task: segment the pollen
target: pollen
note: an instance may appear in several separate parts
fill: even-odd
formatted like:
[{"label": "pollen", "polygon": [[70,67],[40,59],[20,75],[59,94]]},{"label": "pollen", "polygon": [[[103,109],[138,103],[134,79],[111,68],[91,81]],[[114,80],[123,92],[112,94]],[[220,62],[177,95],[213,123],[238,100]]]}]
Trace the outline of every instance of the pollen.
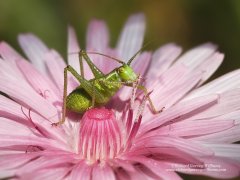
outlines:
[{"label": "pollen", "polygon": [[79,144],[79,148],[81,157],[87,161],[88,163],[103,162],[109,159],[112,159],[117,156],[120,151],[122,142],[121,141],[122,138],[120,129],[114,113],[112,111],[105,108],[94,108],[89,110],[83,115],[80,134]]}]

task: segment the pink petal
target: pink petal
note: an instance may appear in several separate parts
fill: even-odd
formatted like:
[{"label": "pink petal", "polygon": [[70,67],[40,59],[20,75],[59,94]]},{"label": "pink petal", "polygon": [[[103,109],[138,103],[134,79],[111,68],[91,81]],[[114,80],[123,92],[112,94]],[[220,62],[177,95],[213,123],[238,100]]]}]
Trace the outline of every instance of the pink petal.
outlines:
[{"label": "pink petal", "polygon": [[1,170],[0,177],[2,179],[7,179],[12,178],[10,179],[15,180],[14,176],[15,178],[15,170]]},{"label": "pink petal", "polygon": [[155,89],[155,90],[166,91],[170,89],[172,89],[179,84],[179,81],[176,81],[176,77],[178,80],[185,81],[188,76],[186,75],[190,72],[189,71],[184,65],[180,64],[170,68],[158,77],[151,79],[149,79],[149,78],[145,80],[145,87],[150,91]]},{"label": "pink petal", "polygon": [[[152,100],[155,107],[159,110],[163,108],[167,108],[177,101],[180,98],[187,92],[188,92],[189,87],[191,90],[191,87],[199,81],[200,75],[199,73],[194,73],[195,75],[194,77],[190,76],[189,71],[184,65],[179,64],[179,65],[174,66],[169,69],[163,73],[160,77],[154,78],[153,80],[149,79],[146,79],[146,83],[145,87],[149,90],[147,91],[154,91],[149,95]],[[151,109],[146,112],[145,112],[149,118],[144,118],[144,121],[147,121],[147,119],[152,119],[152,114]],[[172,98],[165,98],[170,96],[169,93],[173,93]],[[176,93],[176,88],[179,92],[180,93]],[[175,80],[178,79],[178,81]],[[185,85],[182,84],[184,83]]]},{"label": "pink petal", "polygon": [[130,179],[133,180],[155,180],[160,178],[149,170],[147,172],[146,168],[144,169],[143,169],[142,165],[141,167],[137,167],[136,170],[136,172],[129,172],[127,175],[126,172],[123,172],[119,175],[123,175],[120,177],[124,178],[122,180]]},{"label": "pink petal", "polygon": [[151,171],[155,174],[162,179],[171,180],[175,179],[173,180],[182,179],[174,172],[168,171],[169,168],[170,167],[162,162],[159,162],[155,160],[149,158],[139,157],[133,157],[129,159],[132,161],[134,161],[140,163],[144,166],[145,166]]},{"label": "pink petal", "polygon": [[189,116],[190,117],[196,113],[199,113],[205,109],[203,108],[208,108],[217,102],[218,98],[218,96],[216,95],[211,95],[213,96],[208,96],[196,98],[189,101],[179,103],[174,106],[173,107],[166,110],[161,113],[154,118],[150,120],[144,124],[142,124],[140,131],[139,129],[139,134],[143,133],[156,128],[167,122],[171,122],[172,123],[180,120],[185,119]]},{"label": "pink petal", "polygon": [[18,175],[21,179],[28,180],[32,179],[37,180],[55,180],[59,180],[66,179],[67,176],[70,170],[68,167],[58,167],[60,168],[48,169],[42,169],[37,171],[25,173],[26,174]]},{"label": "pink petal", "polygon": [[240,162],[240,145],[238,144],[220,144],[208,143],[210,144],[204,143],[203,145],[213,150],[215,155],[215,156],[219,157],[223,157],[230,158],[234,160],[236,160]]},{"label": "pink petal", "polygon": [[130,162],[127,160],[123,160],[115,158],[116,159],[112,159],[114,160],[112,161],[115,167],[120,167],[127,171],[129,171],[134,172],[135,170],[134,165]]},{"label": "pink petal", "polygon": [[0,127],[4,127],[5,128],[0,128],[0,134],[11,135],[24,135],[35,136],[33,132],[31,131],[29,127],[20,123],[18,123],[14,121],[4,118],[0,117]]},{"label": "pink petal", "polygon": [[194,140],[207,142],[220,143],[232,143],[240,141],[240,125],[238,124],[231,128],[224,131],[219,132],[206,135],[197,137],[193,137],[192,139]]},{"label": "pink petal", "polygon": [[[88,27],[87,36],[87,51],[92,52],[97,52],[105,54],[113,57],[117,57],[115,51],[109,48],[109,35],[108,30],[106,26],[105,22],[96,20],[92,20],[94,21],[91,21]],[[93,62],[101,71],[105,73],[109,73],[111,71],[117,66],[119,66],[119,64],[112,60],[112,59],[104,57],[100,55],[90,54],[88,54],[90,58]],[[90,78],[92,77],[87,77]]]},{"label": "pink petal", "polygon": [[144,75],[146,71],[149,66],[151,58],[151,53],[147,52],[142,53],[134,62],[133,60],[132,67],[133,68],[135,73],[142,75],[140,76],[144,76]]},{"label": "pink petal", "polygon": [[222,116],[218,117],[219,119],[224,120],[231,119],[235,120],[235,124],[240,124],[240,110],[235,111],[230,113],[223,114]]},{"label": "pink petal", "polygon": [[69,180],[70,179],[75,180],[83,178],[85,180],[91,180],[91,173],[92,167],[88,165],[83,161],[80,162],[76,165],[74,167],[71,172]]},{"label": "pink petal", "polygon": [[[12,56],[14,57],[11,57],[11,52],[7,52],[5,52],[10,54],[5,55],[7,54],[0,54],[2,56],[6,58],[11,58],[9,59],[4,59],[4,60],[0,58],[0,68],[1,66],[0,72],[1,76],[10,77],[8,78],[18,79],[24,81],[24,77],[19,69],[16,64],[16,59],[18,59],[18,57],[16,54],[17,57],[15,57],[14,53]],[[1,52],[1,48],[0,50]]]},{"label": "pink petal", "polygon": [[109,35],[107,27],[104,21],[92,20],[94,21],[91,21],[88,27],[87,36],[87,48],[85,48],[89,51],[93,51],[103,53],[108,46],[109,40]]},{"label": "pink petal", "polygon": [[[35,89],[35,91],[41,95],[46,99],[53,103],[58,100],[59,100],[60,97],[55,95],[59,95],[60,92],[59,91],[57,88],[47,76],[45,76],[37,71],[31,64],[24,60],[21,60],[17,62],[17,64],[20,69],[31,86]],[[44,96],[46,95],[46,97]],[[45,93],[46,91],[46,94]]]},{"label": "pink petal", "polygon": [[[235,126],[229,129],[215,133],[210,134],[203,136],[198,137],[194,137],[193,139],[207,142],[224,143],[233,143],[239,141],[240,141],[240,110],[233,112],[214,118],[220,125],[222,121],[227,121],[225,120],[233,119],[235,122]],[[217,121],[222,120],[219,122]]]},{"label": "pink petal", "polygon": [[215,80],[210,82],[203,86],[195,90],[187,96],[186,96],[184,100],[185,100],[200,96],[215,93],[222,93],[229,90],[239,88],[240,86],[240,70],[236,70],[220,77]]},{"label": "pink petal", "polygon": [[201,71],[203,72],[203,76],[201,82],[201,84],[209,78],[216,70],[222,62],[223,60],[224,55],[220,53],[216,52],[216,46],[212,44],[208,43],[209,44],[204,44],[193,49],[189,51],[188,51],[177,60],[176,64],[183,64],[187,66],[193,72],[197,71]]},{"label": "pink petal", "polygon": [[7,94],[12,98],[21,104],[22,104],[27,107],[37,111],[39,113],[48,119],[56,119],[56,117],[58,114],[56,108],[50,103],[46,100],[40,95],[35,92],[30,86],[25,83],[20,81],[7,78],[0,78],[0,84],[4,84],[4,86],[0,86],[0,91],[1,91]]},{"label": "pink petal", "polygon": [[209,108],[205,111],[201,113],[194,115],[196,116],[191,117],[191,119],[200,119],[214,117],[222,115],[238,110],[240,110],[240,89],[233,89],[235,90],[230,90],[223,93],[219,95],[219,99],[217,104]]},{"label": "pink petal", "polygon": [[27,164],[23,165],[17,169],[17,174],[21,175],[29,172],[33,172],[37,171],[41,169],[49,169],[49,171],[57,169],[60,167],[71,167],[75,160],[70,156],[68,155],[61,155],[55,156],[57,155],[52,155],[48,156],[46,155],[39,157],[39,158],[29,162]]},{"label": "pink petal", "polygon": [[218,122],[217,119],[218,118],[211,120],[199,120],[183,121],[171,124],[163,127],[158,130],[157,130],[156,134],[163,135],[169,135],[180,136],[184,137],[189,138],[192,136],[199,136],[213,133],[218,132],[225,131],[223,130],[229,129],[235,125],[233,120],[227,120]]},{"label": "pink petal", "polygon": [[174,44],[166,44],[154,52],[151,65],[147,74],[147,77],[149,77],[149,79],[155,78],[157,77],[167,70],[181,53],[182,49],[178,46]]},{"label": "pink petal", "polygon": [[64,69],[66,66],[66,64],[62,58],[56,51],[52,50],[51,50],[46,54],[45,58],[46,60],[46,64],[50,75],[53,81],[54,81],[58,88],[61,92],[63,91],[64,75]]},{"label": "pink petal", "polygon": [[127,21],[122,32],[118,41],[117,47],[119,55],[119,58],[126,61],[130,59],[142,46],[144,36],[145,28],[145,18],[143,14],[137,14],[132,16],[127,20]]},{"label": "pink petal", "polygon": [[[69,27],[68,30],[68,64],[71,65],[80,75],[80,71],[79,56],[80,48],[78,43],[76,34],[73,28],[71,27]],[[85,61],[83,61],[83,65],[84,73],[86,79],[90,79],[93,78],[93,75],[89,67]],[[68,76],[75,80],[75,78],[71,75]]]},{"label": "pink petal", "polygon": [[[115,172],[115,173],[117,180],[124,180],[129,179],[133,180],[135,179],[142,180],[139,178],[130,177],[129,173],[128,173],[122,169],[119,169],[119,170]],[[140,175],[140,173],[133,172],[132,174],[137,175],[142,178],[144,177]]]},{"label": "pink petal", "polygon": [[109,165],[105,164],[104,165],[100,166],[102,165],[96,165],[93,167],[92,174],[92,180],[115,180],[116,178],[112,169]]},{"label": "pink petal", "polygon": [[199,143],[189,140],[181,138],[168,136],[162,136],[158,135],[160,136],[154,136],[138,139],[135,143],[134,150],[135,148],[137,149],[142,147],[149,148],[154,147],[158,148],[157,147],[163,148],[164,147],[168,148],[171,147],[176,148],[186,153],[189,153],[190,155],[199,156],[212,156],[214,155],[214,151],[211,150],[211,149],[204,146]]},{"label": "pink petal", "polygon": [[48,49],[42,41],[34,35],[29,33],[27,34],[23,34],[18,36],[19,43],[21,47],[22,48],[29,59],[37,69],[41,72],[46,74],[45,58],[44,60],[45,55],[48,51]]},{"label": "pink petal", "polygon": [[11,135],[1,135],[0,138],[1,143],[0,146],[1,148],[13,146],[31,146],[29,145],[35,146],[39,146],[45,149],[49,149],[58,150],[56,149],[62,150],[60,149],[64,150],[69,151],[69,147],[68,147],[60,142],[53,140],[45,138],[37,137],[30,137],[26,135],[27,136]]},{"label": "pink petal", "polygon": [[221,64],[224,58],[224,55],[220,53],[218,53],[218,52],[214,54],[204,62],[198,67],[195,69],[203,71],[203,76],[200,83],[198,84],[200,85],[204,83],[208,78],[212,76],[212,75],[218,68]]},{"label": "pink petal", "polygon": [[23,76],[21,72],[18,68],[16,64],[16,61],[14,61],[10,63],[8,62],[10,61],[6,61],[0,58],[0,68],[1,66],[0,73],[1,77],[5,77],[8,78],[16,80],[14,79],[16,79],[20,81],[24,81],[25,82],[24,76]]},{"label": "pink petal", "polygon": [[80,52],[80,48],[78,43],[76,34],[73,28],[71,27],[72,26],[68,27],[68,48],[67,46],[68,50],[68,64],[72,66],[79,74],[80,72],[79,57],[78,53]]},{"label": "pink petal", "polygon": [[157,86],[155,86],[153,91],[150,96],[150,97],[153,101],[154,105],[159,109],[163,108],[163,107],[167,109],[168,108],[175,104],[197,84],[200,80],[202,76],[202,73],[200,72],[196,72],[190,76],[180,79],[179,77],[177,82],[174,86],[167,88],[161,88],[162,85],[160,84]]},{"label": "pink petal", "polygon": [[[5,96],[0,96],[0,108],[2,113],[1,116],[6,118],[10,118],[10,119],[26,126],[29,128],[30,128],[30,126],[35,133],[35,129],[33,126],[32,127],[28,118],[23,113],[28,114],[29,110],[25,108],[13,101],[8,98],[4,97]],[[54,139],[64,142],[67,140],[65,138],[66,134],[62,132],[62,129],[54,127],[51,126],[51,122],[49,122],[33,111],[29,112],[33,122],[33,123],[44,131],[45,135],[46,135],[50,138]],[[29,135],[33,133],[31,130],[31,133],[23,134],[21,135]],[[6,129],[9,131],[11,131],[11,129]]]},{"label": "pink petal", "polygon": [[175,147],[168,147],[162,146],[164,147],[148,147],[150,148],[143,147],[132,150],[129,151],[131,152],[126,152],[122,157],[125,159],[131,158],[133,156],[145,156],[143,157],[153,156],[156,160],[168,162],[178,163],[187,164],[185,163],[197,164],[201,164],[202,162],[194,156],[182,151]]},{"label": "pink petal", "polygon": [[12,62],[18,60],[16,59],[21,59],[22,57],[19,53],[14,50],[10,45],[3,41],[0,44],[0,54],[2,58],[8,61],[8,60]]},{"label": "pink petal", "polygon": [[181,64],[171,67],[162,74],[160,74],[162,75],[152,79],[148,78],[146,81],[146,87],[149,89],[151,89],[156,86],[161,86],[161,89],[170,89],[168,88],[173,87],[179,82],[175,80],[177,79],[175,78],[182,79],[186,79],[187,75],[189,72],[188,68],[185,66]]},{"label": "pink petal", "polygon": [[0,155],[0,165],[1,171],[5,169],[5,170],[9,169],[18,168],[27,163],[31,161],[32,159],[37,158],[38,158],[39,154],[37,153],[29,153],[21,152],[23,153],[9,154]]},{"label": "pink petal", "polygon": [[176,64],[183,64],[192,69],[194,69],[201,64],[206,60],[215,52],[217,47],[215,45],[208,43],[207,43],[194,48],[189,51],[188,51],[185,53],[177,60]]},{"label": "pink petal", "polygon": [[205,164],[208,168],[204,169],[190,170],[191,169],[186,167],[183,169],[180,168],[176,170],[179,172],[180,172],[188,174],[199,175],[203,175],[213,177],[219,179],[229,179],[240,176],[239,175],[239,167],[234,163],[226,159],[218,158],[214,158],[216,157],[210,158],[201,158],[201,160],[203,160]]}]

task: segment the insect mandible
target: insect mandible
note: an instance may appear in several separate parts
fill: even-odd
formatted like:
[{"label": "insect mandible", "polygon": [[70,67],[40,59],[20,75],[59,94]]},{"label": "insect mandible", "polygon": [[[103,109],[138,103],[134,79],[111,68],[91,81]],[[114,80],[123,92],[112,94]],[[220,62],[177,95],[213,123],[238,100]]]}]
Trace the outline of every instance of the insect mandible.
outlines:
[{"label": "insect mandible", "polygon": [[[131,63],[140,52],[141,48],[130,60],[126,63],[118,59],[101,53],[93,52],[87,52],[82,49],[79,53],[79,61],[81,73],[80,75],[70,64],[64,70],[64,86],[63,97],[62,116],[60,121],[52,124],[56,126],[64,123],[66,116],[66,110],[82,114],[89,109],[95,107],[99,107],[107,104],[110,100],[122,86],[129,86],[133,87],[133,84],[138,80],[138,76],[131,67]],[[106,75],[99,69],[95,65],[89,58],[88,54],[96,54],[101,55],[116,61],[122,65],[114,69]],[[68,95],[67,94],[67,72],[70,72],[79,82],[81,84]],[[83,59],[86,61],[92,72],[95,78],[88,80],[84,78]],[[154,113],[158,113],[163,110],[157,111],[148,95],[148,100],[151,107]],[[136,88],[143,91],[146,96],[148,93],[147,89],[143,86],[138,84]]]}]

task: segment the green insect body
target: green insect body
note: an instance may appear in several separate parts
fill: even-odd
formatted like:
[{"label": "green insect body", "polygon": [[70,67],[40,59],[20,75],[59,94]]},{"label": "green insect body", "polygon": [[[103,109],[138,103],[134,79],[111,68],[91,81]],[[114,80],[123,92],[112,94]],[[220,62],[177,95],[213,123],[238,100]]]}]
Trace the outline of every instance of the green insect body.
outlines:
[{"label": "green insect body", "polygon": [[66,104],[66,108],[71,111],[73,111],[79,113],[84,113],[85,111],[93,106],[93,97],[88,94],[96,93],[94,94],[99,94],[101,98],[95,96],[94,103],[94,107],[97,107],[102,106],[108,103],[112,96],[114,96],[117,91],[121,88],[123,83],[132,82],[136,81],[137,80],[137,76],[133,70],[133,69],[126,64],[122,66],[99,78],[95,78],[89,81],[92,85],[94,88],[94,92],[88,92],[80,85],[67,96]]},{"label": "green insect body", "polygon": [[[140,51],[140,50],[126,63],[123,62],[115,58],[99,53],[93,52],[90,54],[96,54],[104,56],[114,60],[123,65],[113,70],[109,73],[105,74],[99,69],[94,64],[90,59],[87,53],[83,49],[79,53],[79,61],[81,73],[80,75],[74,68],[69,65],[64,69],[64,87],[63,98],[62,117],[60,121],[51,125],[59,125],[64,123],[66,115],[66,110],[76,112],[82,114],[90,108],[102,106],[106,104],[110,101],[111,97],[115,95],[118,90],[124,85],[128,86],[132,86],[138,80],[138,76],[130,66],[131,63],[136,56]],[[67,96],[67,83],[68,85],[67,76],[67,72],[69,72],[79,81],[80,85]],[[90,80],[86,80],[84,77],[83,59],[86,61],[92,72],[94,76],[94,78]],[[149,94],[148,93],[144,86],[138,86],[138,88],[143,90],[145,94]],[[150,97],[149,99],[150,105],[153,106],[151,102]]]},{"label": "green insect body", "polygon": [[[62,117],[60,121],[51,125],[56,126],[65,123],[66,111],[67,110],[75,112],[82,114],[90,108],[102,106],[108,103],[110,100],[123,85],[127,86],[134,87],[134,84],[137,85],[136,88],[142,90],[147,98],[152,109],[153,113],[160,113],[163,109],[157,111],[152,102],[150,98],[147,90],[144,86],[137,84],[138,76],[130,66],[131,63],[141,50],[141,49],[126,63],[122,62],[122,61],[104,54],[93,52],[87,52],[83,50],[82,49],[79,53],[80,74],[72,67],[69,64],[64,70],[64,89],[63,96]],[[104,74],[101,70],[97,68],[93,62],[89,58],[88,54],[96,54],[101,55],[116,61],[122,64],[121,66],[113,70],[109,74]],[[80,85],[67,96],[67,89],[68,79],[67,72],[69,72],[79,81]],[[86,61],[92,72],[94,76],[94,78],[90,80],[86,80],[84,77],[83,59]]]},{"label": "green insect body", "polygon": [[78,88],[72,91],[67,97],[66,104],[66,108],[71,111],[79,113],[83,113],[90,107],[91,107],[92,102],[91,97],[83,88],[79,87]]}]

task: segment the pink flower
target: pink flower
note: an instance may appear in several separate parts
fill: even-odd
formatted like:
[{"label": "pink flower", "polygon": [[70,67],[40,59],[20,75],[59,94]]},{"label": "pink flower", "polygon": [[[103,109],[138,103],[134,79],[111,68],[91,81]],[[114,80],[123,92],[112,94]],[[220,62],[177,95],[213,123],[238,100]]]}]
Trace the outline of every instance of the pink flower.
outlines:
[{"label": "pink flower", "polygon": [[[233,71],[211,82],[203,84],[215,71],[223,61],[223,54],[217,52],[215,45],[205,44],[197,47],[181,55],[181,48],[174,44],[168,44],[160,48],[153,53],[144,52],[137,57],[131,67],[144,78],[144,85],[151,92],[150,97],[155,105],[159,110],[163,108],[163,113],[153,114],[147,103],[142,113],[144,102],[142,93],[137,91],[137,98],[141,101],[135,101],[131,110],[129,102],[133,88],[123,87],[105,108],[95,108],[87,111],[81,119],[76,114],[69,114],[66,121],[63,125],[55,127],[50,124],[58,121],[61,116],[63,81],[63,70],[66,65],[63,59],[55,50],[47,48],[38,38],[31,34],[24,34],[19,36],[19,43],[31,63],[26,60],[6,43],[1,41],[0,48],[1,59],[0,80],[0,91],[8,96],[0,96],[0,178],[25,179],[109,179],[182,179],[177,173],[196,174],[214,177],[219,179],[230,178],[239,176],[240,166],[240,144],[233,144],[240,140],[240,70]],[[109,47],[108,31],[104,22],[95,20],[90,23],[87,34],[87,51],[101,52],[127,61],[134,54],[142,47],[145,25],[143,14],[138,14],[129,18],[122,32],[117,45],[114,49]],[[80,50],[74,30],[69,27],[68,46],[68,63],[79,71],[78,57],[76,53]],[[105,74],[120,65],[99,55],[90,55],[94,62]],[[73,77],[69,75],[69,93],[79,84]],[[85,75],[88,79],[93,77],[85,63]]]}]

